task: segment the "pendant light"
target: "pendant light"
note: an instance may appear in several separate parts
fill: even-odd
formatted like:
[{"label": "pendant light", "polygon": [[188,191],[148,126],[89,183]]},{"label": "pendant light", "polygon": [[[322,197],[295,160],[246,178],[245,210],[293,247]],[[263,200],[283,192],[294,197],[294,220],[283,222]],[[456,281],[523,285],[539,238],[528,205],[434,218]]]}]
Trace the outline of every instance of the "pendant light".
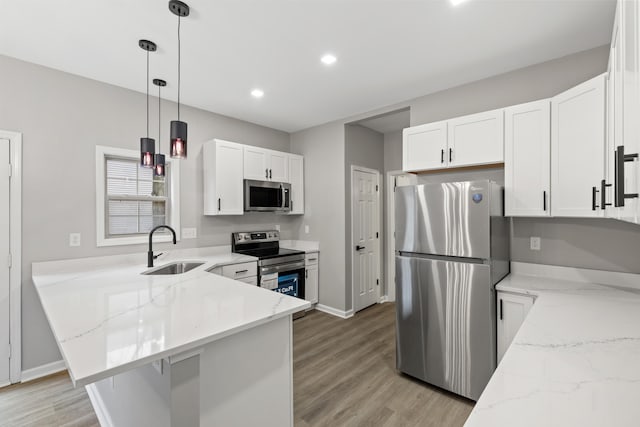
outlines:
[{"label": "pendant light", "polygon": [[158,86],[158,152],[154,158],[154,176],[159,177],[165,177],[165,155],[161,154],[161,140],[162,142],[161,133],[161,88],[166,86],[166,81],[159,79],[153,79],[153,84]]},{"label": "pendant light", "polygon": [[155,140],[149,137],[149,52],[154,52],[158,49],[154,42],[147,40],[139,40],[139,47],[146,51],[147,58],[146,85],[146,131],[147,129],[146,137],[140,138],[140,151],[141,159],[140,163],[142,167],[154,168]]},{"label": "pendant light", "polygon": [[180,26],[181,18],[189,15],[190,10],[188,5],[178,0],[169,0],[169,10],[178,17],[178,64],[177,85],[178,95],[177,99],[178,107],[178,119],[170,122],[170,156],[173,158],[187,158],[187,123],[180,120],[180,83],[181,59]]}]

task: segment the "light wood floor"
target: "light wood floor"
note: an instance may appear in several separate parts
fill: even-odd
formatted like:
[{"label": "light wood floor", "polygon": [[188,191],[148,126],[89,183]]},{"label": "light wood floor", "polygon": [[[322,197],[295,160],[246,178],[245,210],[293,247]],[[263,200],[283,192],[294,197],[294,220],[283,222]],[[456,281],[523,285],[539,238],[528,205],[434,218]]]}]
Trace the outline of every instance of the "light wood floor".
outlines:
[{"label": "light wood floor", "polygon": [[[384,304],[371,307],[346,320],[315,311],[294,322],[294,402],[296,427],[321,426],[373,426],[378,427],[397,426],[454,427],[463,425],[473,406],[472,402],[398,374],[395,369],[395,317],[393,304]],[[65,372],[44,379],[0,389],[0,427],[55,426],[91,427],[99,425],[84,388],[74,389]]]}]

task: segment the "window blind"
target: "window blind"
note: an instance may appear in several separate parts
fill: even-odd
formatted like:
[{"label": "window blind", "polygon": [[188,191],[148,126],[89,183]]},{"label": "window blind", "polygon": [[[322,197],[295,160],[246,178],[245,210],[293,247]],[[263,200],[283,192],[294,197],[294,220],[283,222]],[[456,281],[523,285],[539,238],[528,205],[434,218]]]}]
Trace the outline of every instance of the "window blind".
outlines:
[{"label": "window blind", "polygon": [[[153,169],[140,167],[137,159],[131,159],[107,157],[105,170],[106,176],[106,199],[105,204],[107,221],[105,230],[107,237],[112,236],[143,234],[149,233],[154,226],[167,224],[168,219],[166,177],[153,177]],[[170,172],[167,167],[167,177]]]}]

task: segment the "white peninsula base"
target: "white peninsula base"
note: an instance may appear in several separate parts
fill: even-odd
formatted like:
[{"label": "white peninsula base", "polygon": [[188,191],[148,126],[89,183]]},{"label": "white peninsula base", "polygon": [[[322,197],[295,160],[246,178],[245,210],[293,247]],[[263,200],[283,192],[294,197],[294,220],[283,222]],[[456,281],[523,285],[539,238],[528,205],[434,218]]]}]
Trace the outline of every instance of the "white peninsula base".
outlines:
[{"label": "white peninsula base", "polygon": [[220,426],[259,426],[272,427],[293,426],[292,339],[292,321],[290,315],[210,343],[199,349],[175,356],[119,374],[86,386],[91,400],[102,426],[132,427],[147,426],[163,427]]}]

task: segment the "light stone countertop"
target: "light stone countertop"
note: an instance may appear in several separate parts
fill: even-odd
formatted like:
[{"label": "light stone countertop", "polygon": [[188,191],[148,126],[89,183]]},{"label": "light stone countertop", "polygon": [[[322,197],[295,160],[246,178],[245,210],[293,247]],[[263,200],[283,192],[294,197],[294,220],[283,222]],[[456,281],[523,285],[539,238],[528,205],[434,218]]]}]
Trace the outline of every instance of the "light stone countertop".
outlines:
[{"label": "light stone countertop", "polygon": [[222,247],[167,251],[157,250],[164,253],[155,263],[156,267],[175,261],[205,261],[203,265],[183,274],[158,276],[140,274],[146,270],[146,253],[128,255],[33,263],[32,273],[33,281],[51,328],[75,386],[86,385],[156,360],[193,350],[211,342],[308,308],[311,303],[207,272],[211,267],[258,260],[252,257],[230,253],[230,246]]},{"label": "light stone countertop", "polygon": [[602,273],[576,269],[565,269],[569,273],[551,277],[518,274],[518,270],[534,270],[525,265],[496,285],[496,290],[521,293],[536,296],[536,301],[466,422],[465,427],[532,426],[558,427],[581,426],[640,426],[640,295],[637,289],[615,288],[616,282],[638,282],[637,276],[610,273],[606,284],[589,283],[579,276],[604,277]]},{"label": "light stone countertop", "polygon": [[281,240],[280,243],[280,247],[288,249],[299,250],[305,251],[307,253],[319,252],[319,242],[315,241],[291,240]]}]

